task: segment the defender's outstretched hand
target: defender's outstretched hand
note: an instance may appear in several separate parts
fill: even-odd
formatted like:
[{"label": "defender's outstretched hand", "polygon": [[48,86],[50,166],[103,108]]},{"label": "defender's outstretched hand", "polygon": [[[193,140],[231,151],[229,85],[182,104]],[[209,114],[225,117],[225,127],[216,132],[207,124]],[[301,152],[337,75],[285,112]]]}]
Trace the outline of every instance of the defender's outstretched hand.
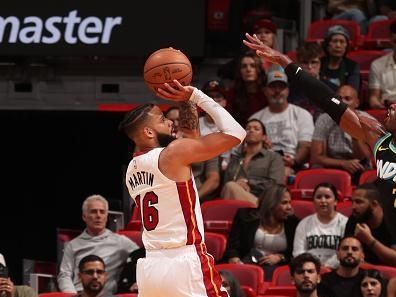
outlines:
[{"label": "defender's outstretched hand", "polygon": [[164,88],[158,88],[157,91],[156,95],[164,99],[174,101],[188,101],[191,96],[194,90],[194,87],[190,86],[184,86],[177,80],[173,80],[173,84],[172,85],[167,83],[164,84]]},{"label": "defender's outstretched hand", "polygon": [[290,58],[276,50],[273,49],[264,44],[259,40],[255,34],[253,36],[248,33],[246,33],[246,39],[248,40],[243,40],[243,43],[248,47],[254,50],[256,50],[256,54],[261,57],[262,57],[268,61],[275,64],[278,64],[284,68],[293,61]]}]

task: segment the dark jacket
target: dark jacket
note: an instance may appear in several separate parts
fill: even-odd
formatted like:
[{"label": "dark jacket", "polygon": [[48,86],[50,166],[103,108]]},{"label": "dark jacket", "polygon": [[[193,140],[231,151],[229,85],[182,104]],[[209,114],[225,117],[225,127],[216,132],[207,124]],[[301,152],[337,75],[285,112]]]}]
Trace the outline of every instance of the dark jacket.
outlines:
[{"label": "dark jacket", "polygon": [[[240,208],[235,215],[230,235],[227,242],[227,246],[224,257],[227,260],[232,257],[236,257],[243,258],[248,255],[250,251],[254,246],[254,242],[255,234],[260,224],[260,219],[252,217],[252,213],[257,210],[253,208]],[[295,216],[291,216],[285,221],[284,225],[287,243],[287,248],[284,254],[287,262],[289,261],[292,255],[295,230],[299,221]]]},{"label": "dark jacket", "polygon": [[[344,57],[339,69],[332,70],[327,67],[329,62],[327,57],[323,57],[321,60],[321,64],[320,75],[321,80],[326,82],[329,86],[333,85],[333,89],[336,90],[340,86],[346,84],[350,85],[355,88],[358,93],[360,89],[360,66],[355,62],[345,57]],[[338,83],[334,83],[333,79],[338,79]]]}]

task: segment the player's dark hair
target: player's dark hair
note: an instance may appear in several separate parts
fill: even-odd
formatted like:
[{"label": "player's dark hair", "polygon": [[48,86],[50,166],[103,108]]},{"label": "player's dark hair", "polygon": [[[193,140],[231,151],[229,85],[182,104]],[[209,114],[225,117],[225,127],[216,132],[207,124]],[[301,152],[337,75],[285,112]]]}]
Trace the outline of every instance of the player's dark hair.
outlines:
[{"label": "player's dark hair", "polygon": [[380,193],[378,187],[373,183],[363,183],[365,184],[358,185],[356,186],[355,191],[358,190],[364,190],[365,192],[365,198],[366,198],[371,202],[375,200],[379,201],[380,197]]},{"label": "player's dark hair", "polygon": [[92,262],[102,262],[104,269],[106,266],[103,259],[100,257],[96,255],[91,254],[84,257],[80,260],[78,267],[78,268],[81,273],[84,269],[83,268],[85,264],[85,263]]},{"label": "player's dark hair", "polygon": [[320,188],[322,187],[325,188],[329,188],[332,192],[334,196],[336,201],[340,200],[339,199],[337,189],[333,184],[326,182],[321,182],[323,183],[319,183],[314,189],[312,198],[314,199],[316,191]]},{"label": "player's dark hair", "polygon": [[302,269],[303,265],[308,262],[314,263],[316,270],[317,273],[320,273],[320,269],[321,265],[320,260],[315,256],[309,253],[303,253],[292,259],[289,265],[291,277],[292,275],[293,277],[297,269],[298,270]]},{"label": "player's dark hair", "polygon": [[135,132],[137,127],[146,120],[149,112],[154,106],[154,104],[143,104],[145,105],[141,105],[130,111],[124,116],[124,119],[120,122],[119,126],[119,130],[124,132],[128,136],[134,133]]}]

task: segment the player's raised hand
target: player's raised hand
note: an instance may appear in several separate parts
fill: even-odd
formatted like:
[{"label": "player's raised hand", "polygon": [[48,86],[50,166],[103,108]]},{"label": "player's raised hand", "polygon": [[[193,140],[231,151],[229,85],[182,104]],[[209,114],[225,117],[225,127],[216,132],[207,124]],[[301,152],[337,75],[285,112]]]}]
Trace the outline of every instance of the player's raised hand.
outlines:
[{"label": "player's raised hand", "polygon": [[177,80],[173,80],[173,84],[164,83],[164,87],[162,88],[158,88],[157,91],[156,95],[164,99],[174,101],[188,101],[191,96],[194,90],[194,87],[190,86],[184,86]]},{"label": "player's raised hand", "polygon": [[251,35],[248,33],[245,34],[247,40],[243,40],[243,43],[248,47],[254,50],[256,50],[256,54],[261,57],[262,57],[268,61],[275,64],[279,64],[280,66],[285,67],[290,63],[293,62],[285,55],[284,55],[278,51],[273,49],[261,42],[255,34]]}]

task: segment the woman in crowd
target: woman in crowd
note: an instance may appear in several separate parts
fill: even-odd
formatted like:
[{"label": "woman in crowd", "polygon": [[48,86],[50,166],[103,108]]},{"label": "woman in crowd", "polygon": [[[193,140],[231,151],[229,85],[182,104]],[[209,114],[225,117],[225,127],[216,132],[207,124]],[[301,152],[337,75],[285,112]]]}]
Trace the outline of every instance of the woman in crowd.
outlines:
[{"label": "woman in crowd", "polygon": [[349,48],[350,38],[349,32],[342,25],[336,25],[329,28],[325,36],[323,44],[325,55],[321,60],[321,65],[320,76],[322,81],[323,81],[335,90],[342,85],[347,84],[353,86],[355,90],[360,90],[360,68],[358,64],[346,57]]},{"label": "woman in crowd", "polygon": [[256,55],[254,51],[246,51],[239,59],[234,82],[230,88],[227,95],[227,101],[229,110],[233,114],[235,119],[242,125],[246,124],[248,118],[254,113],[267,106],[267,99],[264,93],[264,89],[266,81],[266,74],[262,66],[261,58]]},{"label": "woman in crowd", "polygon": [[316,256],[320,259],[322,265],[333,268],[337,267],[339,263],[336,255],[336,251],[340,240],[343,236],[347,220],[347,217],[337,212],[336,207],[338,199],[338,195],[335,186],[329,183],[319,183],[314,190],[313,201],[315,213],[304,218],[298,225],[295,233],[293,255],[294,257],[306,252],[308,252]]},{"label": "woman in crowd", "polygon": [[386,291],[387,282],[380,272],[374,269],[370,269],[368,270],[364,270],[362,276],[362,278],[360,284],[360,289],[361,297],[385,297],[387,296]]},{"label": "woman in crowd", "polygon": [[236,263],[238,264],[247,263],[260,265],[264,270],[266,280],[271,280],[273,271],[278,265],[283,265],[289,261],[293,250],[293,241],[294,235],[298,221],[296,217],[292,215],[291,198],[290,191],[283,185],[275,184],[265,191],[260,199],[260,204],[258,208],[242,208],[238,210],[234,220],[232,228],[227,244],[225,255],[225,259],[230,263]]}]

